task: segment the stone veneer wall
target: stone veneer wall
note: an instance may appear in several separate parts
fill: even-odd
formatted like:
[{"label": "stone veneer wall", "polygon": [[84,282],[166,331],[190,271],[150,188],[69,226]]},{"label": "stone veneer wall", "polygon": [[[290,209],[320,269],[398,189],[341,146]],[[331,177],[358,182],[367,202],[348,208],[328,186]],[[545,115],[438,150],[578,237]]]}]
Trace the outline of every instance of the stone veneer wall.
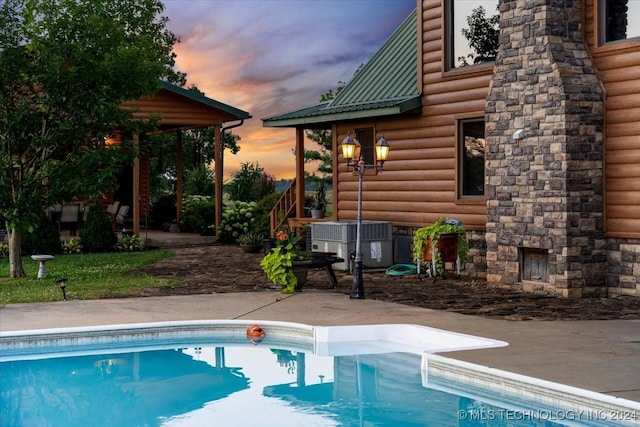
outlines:
[{"label": "stone veneer wall", "polygon": [[[603,234],[603,170],[602,143],[603,105],[601,88],[582,39],[581,27],[583,2],[571,0],[505,0],[500,2],[501,25],[500,46],[486,106],[487,159],[486,164],[487,206],[487,279],[491,284],[551,292],[567,297],[606,294],[606,241]],[[547,257],[548,281],[522,283],[520,265],[523,248],[533,249]],[[524,129],[524,138],[515,141],[512,136],[517,129]]]},{"label": "stone veneer wall", "polygon": [[609,295],[621,295],[640,296],[640,239],[620,239],[610,238],[608,244],[608,262],[609,266],[607,280],[607,284],[609,288]]}]

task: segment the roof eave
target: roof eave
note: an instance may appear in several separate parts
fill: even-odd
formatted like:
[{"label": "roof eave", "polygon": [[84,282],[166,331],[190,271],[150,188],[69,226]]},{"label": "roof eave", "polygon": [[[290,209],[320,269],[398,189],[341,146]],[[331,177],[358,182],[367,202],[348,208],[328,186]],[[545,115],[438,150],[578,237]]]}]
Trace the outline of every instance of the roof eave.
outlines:
[{"label": "roof eave", "polygon": [[322,114],[322,115],[279,120],[276,118],[263,119],[263,127],[300,127],[307,128],[311,125],[325,125],[333,123],[354,120],[358,120],[376,117],[399,115],[421,107],[421,95],[417,95],[392,106],[378,108],[344,112]]},{"label": "roof eave", "polygon": [[163,88],[169,91],[192,100],[217,109],[230,115],[233,116],[230,120],[239,120],[248,119],[252,117],[249,113],[229,105],[202,95],[196,92],[180,87],[168,82],[161,80],[160,82]]}]

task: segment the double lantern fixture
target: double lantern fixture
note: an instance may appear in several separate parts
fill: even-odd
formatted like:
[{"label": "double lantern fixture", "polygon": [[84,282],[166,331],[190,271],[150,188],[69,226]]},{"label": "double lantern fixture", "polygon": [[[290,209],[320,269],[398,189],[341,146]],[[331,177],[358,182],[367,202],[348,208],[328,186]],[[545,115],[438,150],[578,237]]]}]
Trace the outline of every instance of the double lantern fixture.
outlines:
[{"label": "double lantern fixture", "polygon": [[374,164],[366,164],[361,155],[361,145],[355,137],[353,139],[349,133],[342,142],[342,152],[343,156],[346,161],[347,171],[352,170],[358,172],[358,191],[356,245],[353,273],[353,282],[350,299],[364,299],[363,269],[362,260],[361,238],[362,215],[362,195],[363,177],[366,170],[373,169],[382,172],[384,163],[387,159],[390,147],[386,139],[382,136],[375,145],[375,153],[376,155]]}]

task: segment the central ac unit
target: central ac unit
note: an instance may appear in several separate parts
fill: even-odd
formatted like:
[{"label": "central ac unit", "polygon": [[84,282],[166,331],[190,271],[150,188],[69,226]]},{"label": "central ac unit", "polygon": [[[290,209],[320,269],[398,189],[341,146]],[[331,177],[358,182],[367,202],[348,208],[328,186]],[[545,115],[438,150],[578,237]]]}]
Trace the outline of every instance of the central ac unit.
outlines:
[{"label": "central ac unit", "polygon": [[[341,221],[339,222],[319,222],[311,224],[311,241],[312,251],[319,252],[330,252],[346,261],[334,264],[334,269],[349,270],[349,262],[351,255],[355,255],[357,235],[357,221]],[[393,264],[393,246],[392,223],[384,221],[362,221],[361,228],[361,247],[363,266],[370,267],[387,268]]]}]

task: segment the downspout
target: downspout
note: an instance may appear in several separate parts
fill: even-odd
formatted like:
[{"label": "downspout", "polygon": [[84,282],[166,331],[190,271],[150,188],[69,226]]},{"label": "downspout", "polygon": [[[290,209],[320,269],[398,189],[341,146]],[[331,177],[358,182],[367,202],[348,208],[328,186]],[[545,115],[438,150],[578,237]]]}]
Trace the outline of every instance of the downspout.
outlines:
[{"label": "downspout", "polygon": [[216,236],[220,237],[220,229],[222,218],[223,194],[223,186],[224,154],[223,156],[224,148],[223,136],[226,130],[232,129],[243,125],[245,119],[241,119],[239,122],[229,126],[224,127],[220,127],[219,150],[216,150],[216,154],[219,153],[219,158],[215,157],[215,184],[214,182],[215,190],[215,220]]}]

